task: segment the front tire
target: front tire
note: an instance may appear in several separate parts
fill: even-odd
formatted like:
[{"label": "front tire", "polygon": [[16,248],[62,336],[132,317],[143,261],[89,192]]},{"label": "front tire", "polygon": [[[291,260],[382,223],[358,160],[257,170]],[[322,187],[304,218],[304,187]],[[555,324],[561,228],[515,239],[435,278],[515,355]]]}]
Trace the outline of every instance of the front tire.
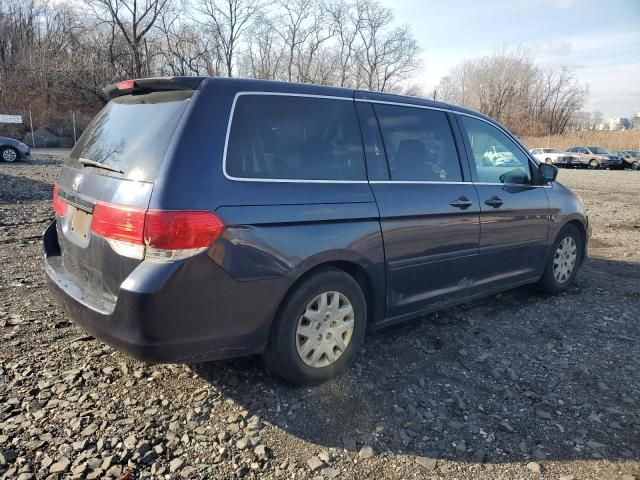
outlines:
[{"label": "front tire", "polygon": [[268,346],[263,358],[269,370],[291,383],[299,385],[311,385],[321,383],[335,377],[344,371],[354,358],[365,335],[367,314],[366,302],[363,291],[353,277],[341,270],[333,268],[325,268],[314,273],[300,284],[287,296],[274,320]]},{"label": "front tire", "polygon": [[599,164],[597,160],[593,159],[589,161],[589,168],[592,169],[597,169],[599,168]]},{"label": "front tire", "polygon": [[555,240],[550,254],[548,257],[543,275],[537,284],[540,289],[548,293],[556,294],[566,290],[571,286],[574,281],[582,261],[583,250],[583,240],[581,235],[576,226],[569,224],[562,228]]},{"label": "front tire", "polygon": [[640,171],[640,161],[636,161],[632,163],[631,168],[633,170]]},{"label": "front tire", "polygon": [[4,147],[0,149],[0,157],[3,161],[11,163],[18,161],[20,158],[19,154],[17,150],[11,147]]}]

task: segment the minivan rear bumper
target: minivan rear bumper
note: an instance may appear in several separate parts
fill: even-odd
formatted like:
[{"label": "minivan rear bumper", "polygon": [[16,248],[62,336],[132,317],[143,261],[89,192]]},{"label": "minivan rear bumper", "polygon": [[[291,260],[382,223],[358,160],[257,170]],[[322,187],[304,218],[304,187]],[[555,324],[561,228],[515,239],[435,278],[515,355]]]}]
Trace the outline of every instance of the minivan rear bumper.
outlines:
[{"label": "minivan rear bumper", "polygon": [[121,285],[117,298],[105,299],[87,290],[65,270],[57,242],[55,221],[44,231],[45,267],[48,285],[56,300],[71,319],[89,333],[114,347],[140,360],[157,363],[187,363],[222,359],[249,355],[262,352],[266,346],[272,319],[277,308],[277,299],[283,287],[281,280],[253,282],[236,282],[205,254],[181,262],[165,263],[142,262]]}]

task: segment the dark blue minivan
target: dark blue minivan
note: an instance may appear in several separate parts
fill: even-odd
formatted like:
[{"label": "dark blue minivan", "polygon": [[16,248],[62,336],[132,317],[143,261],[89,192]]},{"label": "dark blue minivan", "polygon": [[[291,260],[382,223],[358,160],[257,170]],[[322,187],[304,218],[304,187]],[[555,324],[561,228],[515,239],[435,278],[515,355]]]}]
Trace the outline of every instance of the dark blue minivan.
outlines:
[{"label": "dark blue minivan", "polygon": [[508,131],[480,113],[418,98],[312,85],[237,79],[182,77],[124,81],[105,90],[110,100],[85,131],[66,162],[54,187],[55,220],[44,232],[45,267],[51,289],[70,317],[92,334],[142,360],[158,362],[198,362],[261,353],[270,369],[292,383],[307,384],[322,382],[343,371],[355,355],[367,329],[378,328],[465,301],[528,283],[553,293],[569,288],[586,253],[590,230],[580,199],[556,181],[556,167],[538,163]]}]

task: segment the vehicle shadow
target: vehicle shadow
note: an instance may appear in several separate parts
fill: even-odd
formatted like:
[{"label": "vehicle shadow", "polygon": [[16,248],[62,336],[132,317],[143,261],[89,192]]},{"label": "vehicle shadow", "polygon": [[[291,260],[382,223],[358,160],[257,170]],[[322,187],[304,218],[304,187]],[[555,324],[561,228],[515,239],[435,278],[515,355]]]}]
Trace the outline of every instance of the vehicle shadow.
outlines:
[{"label": "vehicle shadow", "polygon": [[364,348],[349,371],[335,380],[315,387],[292,387],[268,375],[258,358],[192,365],[194,371],[226,396],[282,430],[321,447],[335,447],[355,451],[367,443],[378,452],[446,458],[470,462],[520,462],[529,459],[545,460],[606,459],[635,460],[640,459],[640,372],[637,364],[640,353],[640,283],[628,280],[640,278],[638,263],[589,259],[582,270],[575,286],[569,292],[556,296],[548,296],[529,288],[522,288],[432,314],[424,318],[370,334],[365,341]]}]

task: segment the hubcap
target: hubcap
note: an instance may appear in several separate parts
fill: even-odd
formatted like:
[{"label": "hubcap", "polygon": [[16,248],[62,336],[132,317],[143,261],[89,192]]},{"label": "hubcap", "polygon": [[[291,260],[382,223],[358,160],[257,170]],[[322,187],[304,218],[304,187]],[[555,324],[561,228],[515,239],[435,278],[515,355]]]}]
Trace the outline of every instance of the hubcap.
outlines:
[{"label": "hubcap", "polygon": [[10,149],[5,149],[2,155],[4,160],[8,162],[12,162],[16,160],[17,156],[16,152],[14,150]]},{"label": "hubcap", "polygon": [[553,273],[556,280],[560,283],[565,283],[571,275],[575,267],[577,258],[577,247],[574,237],[568,236],[563,238],[556,250],[553,263]]},{"label": "hubcap", "polygon": [[352,337],[354,325],[354,312],[352,304],[346,296],[339,292],[329,291],[316,296],[307,306],[305,311],[299,319],[296,334],[296,345],[298,354],[305,364],[314,368],[321,368],[332,364],[345,352]]}]

